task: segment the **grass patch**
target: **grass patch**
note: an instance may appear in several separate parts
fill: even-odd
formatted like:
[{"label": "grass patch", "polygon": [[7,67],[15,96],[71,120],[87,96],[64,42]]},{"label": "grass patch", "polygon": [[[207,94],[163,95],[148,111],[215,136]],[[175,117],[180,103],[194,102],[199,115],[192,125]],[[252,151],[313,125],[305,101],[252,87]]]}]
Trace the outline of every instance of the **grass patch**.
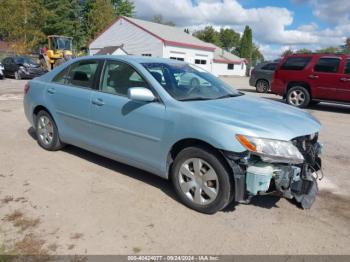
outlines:
[{"label": "grass patch", "polygon": [[14,226],[19,228],[23,231],[27,230],[27,229],[36,227],[40,222],[40,219],[38,218],[34,219],[26,217],[21,211],[17,210],[14,211],[14,212],[5,216],[4,221],[11,222],[12,222]]}]

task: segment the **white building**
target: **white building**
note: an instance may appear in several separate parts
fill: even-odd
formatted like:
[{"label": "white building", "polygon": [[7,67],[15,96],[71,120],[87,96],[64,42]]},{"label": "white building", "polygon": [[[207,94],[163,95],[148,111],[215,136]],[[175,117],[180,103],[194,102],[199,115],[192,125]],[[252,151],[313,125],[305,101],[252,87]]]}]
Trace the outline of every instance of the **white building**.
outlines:
[{"label": "white building", "polygon": [[130,55],[136,55],[160,57],[180,60],[197,65],[211,72],[216,75],[237,75],[244,76],[246,71],[246,65],[245,60],[223,50],[212,44],[204,42],[183,31],[179,28],[127,17],[120,17],[109,26],[97,37],[89,45],[90,54],[94,55],[102,52],[103,53],[111,47],[118,47],[126,53]]}]

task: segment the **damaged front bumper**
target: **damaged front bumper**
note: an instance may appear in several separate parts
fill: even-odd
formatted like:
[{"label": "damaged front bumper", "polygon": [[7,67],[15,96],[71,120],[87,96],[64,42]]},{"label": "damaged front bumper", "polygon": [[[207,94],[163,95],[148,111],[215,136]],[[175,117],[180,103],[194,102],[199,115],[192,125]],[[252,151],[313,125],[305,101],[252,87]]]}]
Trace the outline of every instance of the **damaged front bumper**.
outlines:
[{"label": "damaged front bumper", "polygon": [[320,157],[322,147],[318,140],[318,135],[314,136],[306,136],[298,137],[292,140],[293,143],[304,157],[304,162],[296,164],[290,163],[282,163],[278,161],[274,162],[273,159],[264,159],[248,151],[241,154],[237,154],[230,152],[223,152],[233,171],[235,184],[235,201],[241,203],[249,203],[252,197],[258,195],[275,194],[290,199],[294,199],[301,204],[302,208],[307,209],[311,207],[315,199],[318,189],[317,183],[318,173],[321,172],[322,165]]}]

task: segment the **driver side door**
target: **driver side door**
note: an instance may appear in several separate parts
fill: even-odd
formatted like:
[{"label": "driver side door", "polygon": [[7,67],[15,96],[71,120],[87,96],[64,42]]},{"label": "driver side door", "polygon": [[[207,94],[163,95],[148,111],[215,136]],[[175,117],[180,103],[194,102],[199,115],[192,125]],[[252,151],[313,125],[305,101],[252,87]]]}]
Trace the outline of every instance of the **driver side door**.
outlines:
[{"label": "driver side door", "polygon": [[147,170],[151,172],[159,173],[162,167],[161,158],[161,148],[165,124],[166,107],[161,101],[147,102],[132,101],[127,97],[128,89],[134,87],[142,87],[149,88],[157,96],[148,83],[132,66],[123,62],[108,59],[105,63],[101,78],[99,91],[93,91],[91,99],[91,117],[92,131],[95,138],[93,142],[95,148],[102,154],[112,158]]}]

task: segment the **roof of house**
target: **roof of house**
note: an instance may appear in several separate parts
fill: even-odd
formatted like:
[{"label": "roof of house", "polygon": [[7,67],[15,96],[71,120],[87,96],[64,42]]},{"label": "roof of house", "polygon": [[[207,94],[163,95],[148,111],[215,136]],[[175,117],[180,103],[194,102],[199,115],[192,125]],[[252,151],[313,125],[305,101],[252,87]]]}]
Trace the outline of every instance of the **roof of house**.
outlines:
[{"label": "roof of house", "polygon": [[219,63],[228,63],[239,64],[246,61],[245,60],[245,59],[239,57],[218,47],[217,46],[214,52],[214,60],[212,61]]},{"label": "roof of house", "polygon": [[207,43],[191,35],[186,33],[182,30],[176,27],[172,26],[165,25],[143,20],[121,16],[114,21],[98,35],[95,39],[90,42],[90,44],[106,31],[119,20],[123,19],[143,30],[164,42],[164,44],[175,46],[187,47],[188,48],[200,49],[210,51],[214,51],[216,47],[209,43]]},{"label": "roof of house", "polygon": [[122,45],[118,46],[107,46],[99,50],[96,54],[97,55],[104,55],[113,54],[116,50],[120,49],[127,54],[129,54],[124,50]]}]

